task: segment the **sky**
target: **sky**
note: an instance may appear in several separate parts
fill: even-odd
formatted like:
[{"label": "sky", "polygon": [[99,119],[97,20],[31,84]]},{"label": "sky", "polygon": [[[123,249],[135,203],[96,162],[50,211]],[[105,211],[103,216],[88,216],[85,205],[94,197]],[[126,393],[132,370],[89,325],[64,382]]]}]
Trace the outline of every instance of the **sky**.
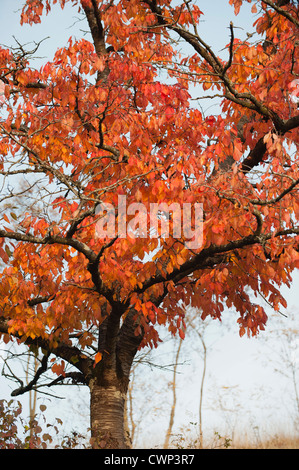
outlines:
[{"label": "sky", "polygon": [[[262,427],[273,418],[273,429],[281,423],[285,424],[287,429],[290,423],[288,409],[293,405],[288,400],[288,391],[290,385],[282,376],[274,371],[274,367],[271,363],[271,349],[278,349],[277,336],[273,331],[276,326],[276,317],[270,309],[266,308],[269,318],[269,325],[266,332],[253,339],[239,338],[235,315],[230,312],[224,312],[223,325],[213,323],[207,337],[207,342],[212,345],[208,352],[208,375],[204,406],[204,424],[218,427],[227,425],[227,413],[212,410],[222,398],[236,411],[231,416],[250,420],[253,425]],[[84,25],[75,10],[68,5],[62,10],[56,5],[48,16],[44,18],[41,25],[20,27],[18,10],[23,6],[23,0],[0,0],[0,45],[15,46],[16,40],[23,44],[43,41],[40,46],[36,67],[51,59],[57,47],[65,46],[70,35],[81,36]],[[197,3],[205,14],[199,28],[200,32],[207,42],[217,52],[226,53],[223,49],[229,42],[229,22],[233,20],[236,34],[243,38],[253,30],[252,25],[254,18],[247,3],[242,9],[240,16],[235,17],[231,6],[224,0],[202,0]],[[199,389],[199,383],[202,367],[201,351],[194,335],[191,343],[184,344],[181,357],[183,365],[179,368],[178,381],[178,402],[175,423],[175,431],[180,432],[181,427],[197,421]],[[172,379],[172,371],[161,371],[160,369],[147,367],[140,371],[138,382],[147,384],[146,389],[139,401],[145,410],[147,402],[153,403],[155,399],[151,392],[153,388],[158,398],[157,403],[143,420],[148,434],[152,436],[151,445],[157,445],[163,440],[169,413],[171,396],[169,384]],[[58,411],[69,430],[74,424],[74,411],[78,413],[76,426],[84,433],[84,423],[88,427],[88,390],[75,391],[68,389],[65,393],[59,389],[59,395],[67,397],[63,400],[49,400],[45,397],[39,399],[48,406],[50,414]],[[299,275],[297,271],[291,289],[284,287],[282,290],[288,302],[288,307],[282,311],[287,317],[280,317],[284,328],[299,328],[298,317],[298,297]],[[166,343],[157,350],[153,360],[157,362],[168,360],[175,354],[175,342]],[[9,398],[11,385],[0,375],[0,398]],[[138,442],[141,447],[146,446],[145,437],[141,435]],[[28,396],[17,397],[26,407]],[[165,403],[162,414],[159,410],[159,402]],[[297,313],[297,320],[292,320],[291,313]],[[298,343],[297,352],[294,361],[298,364]]]}]

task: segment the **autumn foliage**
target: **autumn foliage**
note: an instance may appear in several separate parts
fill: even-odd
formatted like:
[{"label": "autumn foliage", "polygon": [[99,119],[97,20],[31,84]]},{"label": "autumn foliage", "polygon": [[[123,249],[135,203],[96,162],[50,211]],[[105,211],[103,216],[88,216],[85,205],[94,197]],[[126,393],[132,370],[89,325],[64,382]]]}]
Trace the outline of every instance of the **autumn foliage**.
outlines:
[{"label": "autumn foliage", "polygon": [[[189,1],[151,0],[140,1],[72,0],[73,5],[87,21],[90,35],[77,39],[72,37],[37,71],[30,63],[32,53],[21,47],[18,51],[0,48],[1,117],[0,126],[0,165],[3,196],[1,200],[0,252],[2,262],[0,293],[0,327],[5,343],[13,338],[32,347],[40,347],[49,360],[48,367],[62,379],[80,377],[67,372],[67,363],[78,371],[87,385],[96,373],[100,384],[99,375],[121,363],[122,367],[115,372],[119,380],[128,376],[131,360],[139,347],[159,344],[157,325],[165,325],[174,334],[184,335],[185,305],[197,306],[203,319],[208,315],[220,319],[225,307],[239,312],[240,334],[255,334],[264,329],[267,317],[259,299],[265,299],[277,310],[286,303],[279,290],[282,284],[290,285],[292,271],[299,266],[298,127],[298,7],[291,1],[248,1],[256,15],[254,39],[237,39],[234,24],[230,23],[225,59],[216,55],[200,36],[199,22],[204,14],[198,6]],[[127,205],[142,203],[149,214],[152,203],[203,204],[203,237],[201,246],[191,250],[186,247],[187,235],[163,237],[161,226],[155,236],[151,236],[147,220],[147,233],[127,233],[125,237],[97,237],[96,227],[100,217],[96,207],[105,203],[117,208],[119,196],[126,196]],[[27,0],[21,14],[21,23],[37,24],[57,1]],[[217,115],[206,115],[191,96],[218,99],[220,111]],[[243,0],[229,0],[238,15]],[[127,215],[127,222],[134,220],[134,212]],[[60,0],[61,9],[68,0]]]}]

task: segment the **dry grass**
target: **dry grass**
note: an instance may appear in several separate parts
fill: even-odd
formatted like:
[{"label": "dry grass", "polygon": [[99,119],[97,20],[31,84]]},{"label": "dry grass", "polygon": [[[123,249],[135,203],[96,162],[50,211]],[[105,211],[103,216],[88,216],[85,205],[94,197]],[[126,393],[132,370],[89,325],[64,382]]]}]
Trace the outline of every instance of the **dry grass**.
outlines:
[{"label": "dry grass", "polygon": [[[230,436],[225,435],[215,432],[213,436],[205,441],[203,448],[206,449],[299,449],[299,436],[288,435],[282,432],[269,437],[251,436],[244,435],[240,436],[234,436],[233,440]],[[199,449],[199,441],[196,439],[188,438],[188,436],[177,435],[173,437],[169,449]]]},{"label": "dry grass", "polygon": [[283,434],[279,434],[269,438],[260,440],[258,443],[251,442],[246,439],[239,438],[235,439],[233,443],[230,447],[232,449],[299,449],[299,437],[288,436]]}]

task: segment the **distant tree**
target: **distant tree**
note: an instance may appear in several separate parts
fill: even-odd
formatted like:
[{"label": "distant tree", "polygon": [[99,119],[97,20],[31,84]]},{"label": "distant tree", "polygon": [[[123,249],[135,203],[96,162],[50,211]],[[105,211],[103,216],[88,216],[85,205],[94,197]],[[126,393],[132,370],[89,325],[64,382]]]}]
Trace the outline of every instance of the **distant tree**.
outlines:
[{"label": "distant tree", "polygon": [[283,394],[287,399],[291,398],[291,402],[293,405],[290,411],[290,416],[294,426],[295,431],[299,434],[299,388],[298,377],[299,371],[298,352],[299,348],[298,333],[298,328],[295,320],[296,312],[287,314],[288,322],[286,322],[280,317],[276,317],[275,327],[271,330],[271,336],[274,341],[271,345],[271,341],[266,341],[270,351],[269,358],[270,364],[274,367],[274,371],[287,379],[287,394]]},{"label": "distant tree", "polygon": [[[240,334],[256,334],[266,325],[266,311],[246,292],[260,293],[277,309],[286,302],[279,291],[281,284],[290,284],[292,271],[299,265],[298,240],[299,186],[298,144],[298,5],[292,2],[261,0],[253,2],[252,10],[257,13],[255,42],[237,39],[235,26],[230,22],[226,60],[217,56],[201,35],[199,26],[203,13],[192,1],[150,0],[69,0],[86,20],[89,36],[73,38],[37,71],[29,62],[37,50],[27,51],[21,43],[14,49],[0,48],[1,119],[0,124],[1,225],[0,230],[0,255],[3,261],[0,288],[0,329],[4,343],[13,340],[26,345],[40,357],[40,365],[29,385],[34,389],[49,369],[57,376],[47,384],[80,383],[89,386],[92,446],[96,448],[129,446],[124,430],[124,407],[132,362],[138,350],[146,345],[157,346],[159,341],[156,325],[167,325],[171,333],[184,337],[184,310],[179,302],[201,309],[202,320],[209,315],[220,318],[225,306],[239,311]],[[58,0],[25,0],[21,15],[21,23],[37,24]],[[194,84],[200,98],[220,99],[219,115],[205,117],[189,94]],[[19,213],[8,208],[8,200],[20,195],[17,188],[25,178],[28,183],[28,210]],[[243,0],[230,0],[237,15]],[[12,395],[23,394],[29,387],[19,385]],[[61,9],[68,0],[60,0]]]}]

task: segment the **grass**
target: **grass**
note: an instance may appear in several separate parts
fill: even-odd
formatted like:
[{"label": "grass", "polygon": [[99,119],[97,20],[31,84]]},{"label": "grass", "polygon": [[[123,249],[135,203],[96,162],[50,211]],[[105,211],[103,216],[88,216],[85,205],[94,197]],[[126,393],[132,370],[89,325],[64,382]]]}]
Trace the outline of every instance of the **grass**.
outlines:
[{"label": "grass", "polygon": [[[224,436],[215,431],[213,436],[205,440],[203,447],[205,449],[265,449],[299,449],[299,436],[293,436],[281,432],[272,436],[262,438],[258,435],[247,436],[247,434],[234,436],[233,439],[229,436]],[[191,439],[180,434],[173,437],[169,449],[199,449],[199,439]]]},{"label": "grass", "polygon": [[277,434],[271,437],[263,439],[256,443],[250,442],[250,440],[244,439],[242,437],[235,439],[231,448],[234,449],[299,449],[299,437],[284,435],[286,434]]}]

